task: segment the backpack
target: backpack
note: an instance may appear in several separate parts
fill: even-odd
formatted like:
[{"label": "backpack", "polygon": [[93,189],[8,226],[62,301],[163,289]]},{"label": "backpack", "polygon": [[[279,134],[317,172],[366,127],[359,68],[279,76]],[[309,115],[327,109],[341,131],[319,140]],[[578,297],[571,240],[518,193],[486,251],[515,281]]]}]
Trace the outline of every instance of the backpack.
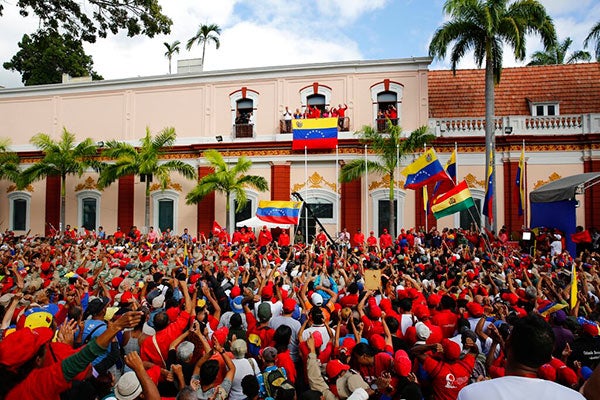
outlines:
[{"label": "backpack", "polygon": [[284,370],[279,367],[271,371],[262,373],[266,393],[268,397],[275,397],[278,389],[289,390],[294,390],[294,387],[291,382],[287,379]]}]

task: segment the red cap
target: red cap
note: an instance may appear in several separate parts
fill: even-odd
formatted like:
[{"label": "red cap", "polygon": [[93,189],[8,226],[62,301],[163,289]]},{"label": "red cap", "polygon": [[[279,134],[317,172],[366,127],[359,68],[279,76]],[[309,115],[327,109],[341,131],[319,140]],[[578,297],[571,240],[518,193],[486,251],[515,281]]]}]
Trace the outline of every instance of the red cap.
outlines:
[{"label": "red cap", "polygon": [[326,373],[329,379],[331,379],[335,378],[341,374],[341,372],[346,371],[350,369],[349,365],[345,364],[344,364],[339,360],[335,359],[329,361],[326,366]]},{"label": "red cap", "polygon": [[230,298],[234,298],[241,295],[241,288],[237,285],[233,287],[230,292]]},{"label": "red cap", "polygon": [[437,307],[441,301],[441,296],[435,293],[428,295],[427,301],[428,305],[432,307]]},{"label": "red cap", "polygon": [[215,340],[219,342],[219,344],[223,346],[226,342],[229,331],[227,327],[222,327],[214,331],[212,338],[213,342],[213,344]]},{"label": "red cap", "polygon": [[312,334],[314,340],[315,348],[320,348],[323,344],[323,338],[321,332],[317,331],[312,332]]},{"label": "red cap", "polygon": [[133,294],[131,292],[127,291],[126,291],[122,293],[120,303],[126,303],[130,302],[133,298]]},{"label": "red cap", "polygon": [[54,331],[46,326],[33,329],[27,328],[19,329],[8,335],[0,343],[0,359],[3,365],[12,370],[15,370],[34,357],[42,345],[48,343],[54,335]]},{"label": "red cap", "polygon": [[468,311],[471,315],[472,316],[477,318],[483,316],[484,312],[484,310],[482,306],[478,303],[473,302],[469,302],[466,306]]},{"label": "red cap", "polygon": [[295,300],[291,298],[286,298],[283,303],[283,309],[284,313],[290,313],[294,311],[297,304]]},{"label": "red cap", "polygon": [[420,320],[422,320],[431,316],[430,311],[428,307],[422,304],[418,304],[414,309],[414,315]]},{"label": "red cap", "polygon": [[441,343],[443,348],[445,358],[450,361],[453,361],[458,359],[460,355],[461,351],[460,347],[457,343],[450,340],[446,338],[444,338]]},{"label": "red cap", "polygon": [[52,263],[45,261],[47,262],[42,262],[41,266],[41,270],[44,272],[45,272],[49,271],[52,265],[50,264]]},{"label": "red cap", "polygon": [[274,292],[273,290],[273,286],[271,285],[270,285],[263,287],[263,288],[261,292],[261,297],[265,298],[269,298],[273,297]]},{"label": "red cap", "polygon": [[120,284],[121,284],[124,279],[121,277],[116,277],[111,280],[111,283],[114,289],[118,288]]},{"label": "red cap", "polygon": [[356,345],[356,341],[352,338],[351,337],[347,337],[342,341],[342,345],[340,347],[340,351],[344,350],[348,352],[346,353],[351,353],[353,349]]},{"label": "red cap", "polygon": [[560,368],[556,371],[557,373],[557,381],[566,385],[571,388],[575,386],[578,382],[578,378],[576,373],[570,367],[565,366]]},{"label": "red cap", "polygon": [[385,339],[379,334],[373,334],[372,336],[371,334],[370,342],[374,349],[378,350],[379,351],[383,351],[385,348],[386,342],[385,344]]},{"label": "red cap", "polygon": [[399,350],[395,352],[394,361],[394,366],[396,371],[399,375],[404,377],[408,376],[412,369],[412,363],[405,350]]},{"label": "red cap", "polygon": [[166,310],[166,313],[171,323],[176,321],[179,315],[179,309],[176,307],[171,307]]},{"label": "red cap", "polygon": [[88,268],[80,267],[76,269],[76,274],[83,277],[83,276],[89,272],[89,270]]},{"label": "red cap", "polygon": [[598,325],[594,324],[587,323],[583,324],[582,328],[584,332],[594,337],[599,335],[600,332],[599,331]]},{"label": "red cap", "polygon": [[552,365],[548,363],[543,365],[539,367],[537,372],[540,379],[543,379],[551,381],[556,381],[556,377],[557,375],[556,370]]}]

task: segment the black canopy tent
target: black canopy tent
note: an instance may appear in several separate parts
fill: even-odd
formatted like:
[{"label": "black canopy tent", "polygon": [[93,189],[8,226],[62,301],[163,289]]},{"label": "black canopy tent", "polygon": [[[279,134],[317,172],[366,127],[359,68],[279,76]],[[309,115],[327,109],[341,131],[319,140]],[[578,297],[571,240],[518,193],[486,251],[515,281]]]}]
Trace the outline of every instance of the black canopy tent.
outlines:
[{"label": "black canopy tent", "polygon": [[[594,185],[600,182],[600,172],[591,172],[570,176],[548,183],[533,191],[529,195],[531,207],[531,227],[542,227],[557,228],[564,232],[566,236],[568,250],[571,254],[575,254],[575,247],[570,238],[571,234],[575,232],[576,225],[575,210],[578,206],[578,202],[575,196],[584,194],[585,190]],[[592,204],[586,204],[586,207],[592,207]]]}]

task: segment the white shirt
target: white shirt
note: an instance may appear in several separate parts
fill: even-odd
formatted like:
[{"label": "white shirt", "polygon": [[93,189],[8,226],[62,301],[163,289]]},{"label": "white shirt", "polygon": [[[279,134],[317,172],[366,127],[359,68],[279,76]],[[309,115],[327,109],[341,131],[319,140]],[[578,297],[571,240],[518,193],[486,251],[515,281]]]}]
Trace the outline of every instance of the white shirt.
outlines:
[{"label": "white shirt", "polygon": [[552,242],[551,241],[550,247],[551,245],[551,256],[560,255],[562,252],[562,243],[560,240],[556,240]]},{"label": "white shirt", "polygon": [[[236,368],[235,374],[232,382],[232,386],[229,395],[229,400],[242,400],[246,398],[242,391],[241,383],[243,378],[247,375],[257,375],[261,373],[260,369],[258,365],[254,359],[242,358],[244,359],[233,359],[232,361]],[[252,367],[253,364],[254,370]]]},{"label": "white shirt", "polygon": [[476,383],[467,386],[460,391],[457,400],[530,400],[534,399],[553,400],[586,400],[580,393],[554,382],[540,379],[515,376],[507,376]]}]

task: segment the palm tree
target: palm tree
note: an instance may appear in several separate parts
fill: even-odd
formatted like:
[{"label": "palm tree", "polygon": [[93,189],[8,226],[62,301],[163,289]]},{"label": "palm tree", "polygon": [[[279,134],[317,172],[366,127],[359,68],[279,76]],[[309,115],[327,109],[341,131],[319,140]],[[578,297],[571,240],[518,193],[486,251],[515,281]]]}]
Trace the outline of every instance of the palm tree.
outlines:
[{"label": "palm tree", "polygon": [[180,48],[180,44],[181,44],[179,40],[177,40],[170,44],[167,42],[163,43],[167,50],[164,54],[168,59],[169,63],[169,74],[171,74],[171,65],[172,57],[175,53],[179,53]]},{"label": "palm tree", "polygon": [[589,62],[591,60],[591,56],[589,52],[580,50],[574,52],[565,60],[569,48],[573,42],[571,38],[567,37],[563,42],[558,43],[550,49],[546,51],[537,51],[532,54],[531,61],[526,65],[547,65],[568,64],[572,64],[581,61]]},{"label": "palm tree", "polygon": [[188,40],[186,47],[187,50],[190,50],[195,43],[202,46],[202,58],[201,65],[204,66],[205,54],[205,50],[207,42],[214,42],[216,46],[216,49],[219,49],[220,45],[219,37],[221,30],[219,26],[215,24],[206,25],[201,23],[197,32],[193,37]]},{"label": "palm tree", "polygon": [[0,139],[0,180],[6,179],[16,183],[21,176],[19,168],[19,158],[16,153],[9,151],[10,139]]},{"label": "palm tree", "polygon": [[215,150],[208,150],[204,152],[204,156],[209,163],[214,169],[213,173],[205,176],[200,179],[196,187],[190,191],[186,197],[187,204],[195,204],[201,201],[210,194],[216,191],[226,195],[226,228],[229,232],[230,226],[230,197],[233,192],[237,201],[237,212],[241,211],[245,206],[247,202],[246,187],[252,187],[261,192],[268,191],[268,184],[265,178],[261,176],[250,175],[246,175],[252,165],[251,160],[243,156],[239,158],[236,164],[231,167],[224,160],[222,154]]},{"label": "palm tree", "polygon": [[407,155],[421,149],[428,143],[435,139],[435,135],[431,134],[426,126],[422,126],[414,131],[406,138],[402,138],[402,127],[394,125],[388,120],[386,122],[386,128],[383,133],[369,126],[364,126],[362,130],[356,133],[360,138],[361,142],[370,145],[374,153],[378,155],[378,161],[369,160],[366,164],[367,171],[365,168],[365,161],[361,159],[355,159],[346,164],[341,168],[340,177],[340,182],[349,182],[358,179],[367,172],[373,172],[389,176],[389,207],[390,211],[389,230],[390,234],[395,235],[396,230],[394,225],[395,215],[394,203],[395,173],[401,159]]},{"label": "palm tree", "polygon": [[[485,120],[486,166],[491,165],[495,183],[495,164],[494,85],[500,82],[503,56],[503,45],[506,44],[512,48],[516,59],[522,61],[526,55],[526,34],[535,33],[540,35],[545,49],[551,49],[556,41],[556,34],[552,20],[541,3],[536,0],[518,0],[510,4],[505,0],[446,0],[444,10],[451,19],[436,30],[429,46],[429,56],[443,59],[449,47],[453,44],[450,57],[452,69],[455,73],[458,62],[469,51],[474,51],[475,60],[479,68],[485,62]],[[493,204],[493,215],[496,216],[497,200],[494,195]],[[495,230],[497,219],[495,217],[491,228]]]},{"label": "palm tree", "polygon": [[164,129],[153,138],[149,128],[146,128],[146,134],[140,141],[140,147],[136,147],[130,144],[113,140],[107,143],[103,155],[115,160],[114,163],[104,165],[97,180],[100,188],[106,187],[122,177],[130,175],[140,175],[141,181],[145,183],[145,214],[144,223],[147,228],[150,224],[150,187],[153,177],[157,178],[163,190],[167,188],[171,172],[177,172],[187,179],[196,179],[197,174],[194,167],[179,160],[172,160],[161,162],[161,158],[164,154],[166,148],[174,145],[176,138],[175,128],[169,127]]},{"label": "palm tree", "polygon": [[586,38],[584,42],[584,48],[588,48],[588,44],[592,44],[595,48],[595,56],[596,60],[600,61],[600,20],[591,30],[589,34]]},{"label": "palm tree", "polygon": [[81,176],[88,167],[95,165],[93,158],[97,155],[97,145],[90,137],[75,145],[75,135],[63,127],[63,131],[58,142],[46,133],[40,133],[32,137],[29,142],[44,152],[44,156],[42,160],[23,171],[22,178],[18,183],[21,188],[35,181],[40,180],[49,176],[60,176],[61,180],[61,187],[60,194],[61,198],[60,213],[60,230],[64,229],[65,225],[66,189],[66,179],[68,175],[76,175]]}]

